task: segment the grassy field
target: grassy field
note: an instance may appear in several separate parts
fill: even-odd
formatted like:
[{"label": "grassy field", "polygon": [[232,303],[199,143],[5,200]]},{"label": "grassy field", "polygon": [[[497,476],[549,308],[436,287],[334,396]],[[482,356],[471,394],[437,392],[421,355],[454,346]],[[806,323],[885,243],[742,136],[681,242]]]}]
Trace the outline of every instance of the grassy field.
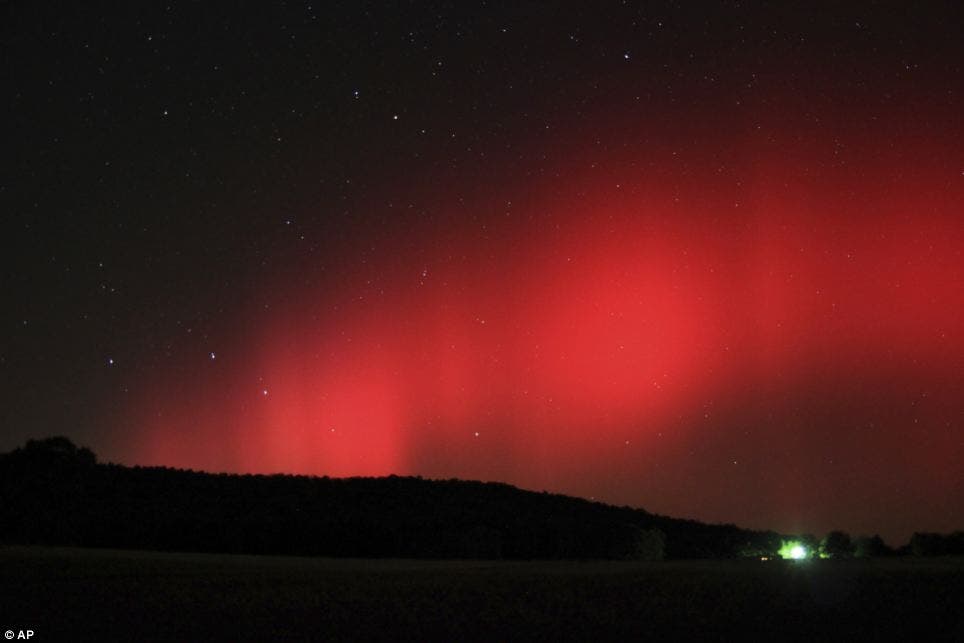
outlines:
[{"label": "grassy field", "polygon": [[964,559],[925,559],[795,563],[742,561],[642,562],[530,562],[351,560],[188,554],[49,548],[0,547],[0,630],[35,630],[34,641],[65,640],[263,641],[286,640],[498,641],[505,640],[726,640],[772,637],[776,640],[964,640]]}]

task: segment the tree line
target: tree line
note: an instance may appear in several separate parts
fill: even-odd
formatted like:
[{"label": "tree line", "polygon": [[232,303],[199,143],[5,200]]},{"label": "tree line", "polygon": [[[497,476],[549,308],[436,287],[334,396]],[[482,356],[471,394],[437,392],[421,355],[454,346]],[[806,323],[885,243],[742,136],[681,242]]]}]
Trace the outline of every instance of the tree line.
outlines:
[{"label": "tree line", "polygon": [[[25,446],[0,456],[0,543],[59,545],[230,553],[362,557],[554,559],[572,558],[601,559],[725,558],[774,556],[787,536],[770,531],[757,531],[671,518],[628,507],[618,507],[557,494],[521,490],[506,484],[402,477],[338,479],[306,476],[214,474],[161,467],[133,467],[98,463],[94,453],[62,437],[28,441]],[[880,537],[853,540],[841,532],[832,532],[820,545],[833,557],[892,555]],[[962,553],[962,532],[948,535],[918,533],[900,553],[927,555]]]}]

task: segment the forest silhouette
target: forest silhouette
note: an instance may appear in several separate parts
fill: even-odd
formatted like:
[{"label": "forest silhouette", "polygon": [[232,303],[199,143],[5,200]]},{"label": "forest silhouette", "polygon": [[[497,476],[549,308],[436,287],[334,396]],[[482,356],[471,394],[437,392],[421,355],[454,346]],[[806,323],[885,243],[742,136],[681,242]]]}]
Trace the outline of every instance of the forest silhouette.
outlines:
[{"label": "forest silhouette", "polygon": [[[98,463],[95,454],[63,437],[27,441],[25,446],[0,455],[0,543],[56,545],[201,552],[388,558],[566,559],[642,559],[773,558],[789,536],[770,531],[758,531],[661,516],[638,508],[618,507],[562,495],[522,490],[502,483],[398,477],[338,479],[308,476],[215,474],[160,467],[134,467]],[[825,551],[832,557],[964,554],[964,531],[947,535],[919,533],[895,553],[878,537],[852,539],[844,532],[831,532],[824,540]],[[813,536],[802,536],[803,541],[819,545]]]}]

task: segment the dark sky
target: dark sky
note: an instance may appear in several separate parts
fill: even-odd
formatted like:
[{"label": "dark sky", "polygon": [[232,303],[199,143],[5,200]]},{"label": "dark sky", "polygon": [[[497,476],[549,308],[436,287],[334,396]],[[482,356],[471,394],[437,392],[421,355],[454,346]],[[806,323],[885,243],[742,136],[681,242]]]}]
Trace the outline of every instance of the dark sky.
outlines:
[{"label": "dark sky", "polygon": [[961,3],[426,2],[152,3],[0,3],[4,167],[0,180],[2,228],[1,450],[44,435],[65,434],[111,461],[226,471],[481,478],[644,507],[661,513],[786,531],[880,533],[896,545],[915,531],[964,527],[964,41]]}]

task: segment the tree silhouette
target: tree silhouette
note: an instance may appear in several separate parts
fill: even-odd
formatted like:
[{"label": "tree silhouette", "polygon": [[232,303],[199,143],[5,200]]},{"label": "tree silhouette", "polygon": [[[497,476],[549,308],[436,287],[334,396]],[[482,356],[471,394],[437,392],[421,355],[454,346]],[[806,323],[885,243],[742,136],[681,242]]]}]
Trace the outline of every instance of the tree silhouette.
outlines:
[{"label": "tree silhouette", "polygon": [[850,537],[846,532],[835,530],[828,533],[820,544],[820,552],[822,557],[837,558],[845,558],[852,557],[854,552],[854,547]]},{"label": "tree silhouette", "polygon": [[879,535],[874,535],[855,538],[853,543],[854,547],[854,556],[860,558],[873,558],[887,556],[893,553],[883,540]]},{"label": "tree silhouette", "polygon": [[[131,467],[98,463],[93,453],[60,436],[31,442],[0,457],[0,543],[65,545],[185,551],[284,554],[344,557],[471,558],[548,559],[577,558],[650,559],[734,558],[742,554],[771,555],[785,538],[779,534],[671,518],[628,507],[617,507],[561,495],[521,490],[506,484],[404,477],[338,479],[285,475],[221,475],[159,467]],[[964,542],[964,533],[947,535],[916,534],[913,550],[920,555],[958,551]],[[844,532],[830,532],[824,542],[824,552],[835,557],[852,555],[853,547]],[[873,538],[862,544],[860,552],[879,550],[883,541]],[[811,535],[797,538],[811,552],[818,544]]]},{"label": "tree silhouette", "polygon": [[927,532],[915,532],[912,536],[910,542],[910,547],[911,553],[915,556],[938,556],[946,554],[947,544],[946,539],[942,534]]},{"label": "tree silhouette", "polygon": [[665,543],[665,534],[657,529],[643,529],[633,524],[621,524],[612,532],[609,550],[609,557],[615,559],[638,560],[660,560],[664,559]]},{"label": "tree silhouette", "polygon": [[76,446],[71,440],[63,436],[55,436],[37,440],[29,439],[23,448],[15,450],[14,454],[20,453],[35,465],[50,465],[84,467],[93,466],[96,462],[96,456],[90,449]]}]

